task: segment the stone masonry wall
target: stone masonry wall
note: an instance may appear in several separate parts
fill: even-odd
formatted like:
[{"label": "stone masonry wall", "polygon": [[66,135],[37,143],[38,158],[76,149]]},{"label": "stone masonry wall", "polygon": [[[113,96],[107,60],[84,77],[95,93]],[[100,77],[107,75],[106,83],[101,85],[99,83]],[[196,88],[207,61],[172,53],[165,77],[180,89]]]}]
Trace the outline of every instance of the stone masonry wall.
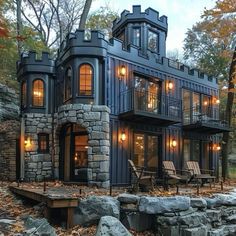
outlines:
[{"label": "stone masonry wall", "polygon": [[[29,146],[25,146],[25,181],[40,181],[44,178],[52,178],[52,162],[51,158],[52,150],[52,116],[49,114],[42,114],[36,113],[38,114],[27,113],[25,116],[25,140],[30,139],[31,143]],[[49,134],[49,154],[38,154],[38,133],[45,133]]]},{"label": "stone masonry wall", "polygon": [[15,120],[9,120],[0,123],[0,179],[8,180],[12,180],[11,181],[16,179],[16,145],[18,145],[18,140],[20,136],[20,122]]},{"label": "stone masonry wall", "polygon": [[97,105],[70,104],[69,104],[59,107],[57,117],[55,115],[55,125],[56,123],[55,132],[55,173],[58,173],[59,159],[59,136],[61,127],[67,123],[74,123],[80,125],[86,129],[88,133],[88,170],[87,174],[88,178],[88,184],[92,185],[94,184],[100,187],[104,187],[106,188],[110,186],[109,171],[110,160],[109,157],[110,150],[109,127],[109,116],[110,110],[107,106]]}]

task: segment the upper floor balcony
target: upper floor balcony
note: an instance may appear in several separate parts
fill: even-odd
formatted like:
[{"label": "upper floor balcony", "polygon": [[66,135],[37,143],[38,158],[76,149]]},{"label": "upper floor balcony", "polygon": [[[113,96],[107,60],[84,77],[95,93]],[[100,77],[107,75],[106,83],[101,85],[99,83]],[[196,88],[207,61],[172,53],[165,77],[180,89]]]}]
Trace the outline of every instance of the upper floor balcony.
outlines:
[{"label": "upper floor balcony", "polygon": [[123,119],[130,120],[136,122],[153,123],[163,125],[170,125],[176,123],[181,123],[181,100],[179,99],[164,95],[156,94],[149,91],[135,88],[131,88],[131,89],[124,91],[120,93],[119,104],[119,117]]},{"label": "upper floor balcony", "polygon": [[230,127],[223,114],[222,113],[221,115],[218,107],[212,107],[210,106],[206,108],[201,110],[199,107],[191,107],[193,108],[183,110],[183,129],[186,130],[198,132],[204,132],[209,134],[213,134],[225,132],[230,132]]}]

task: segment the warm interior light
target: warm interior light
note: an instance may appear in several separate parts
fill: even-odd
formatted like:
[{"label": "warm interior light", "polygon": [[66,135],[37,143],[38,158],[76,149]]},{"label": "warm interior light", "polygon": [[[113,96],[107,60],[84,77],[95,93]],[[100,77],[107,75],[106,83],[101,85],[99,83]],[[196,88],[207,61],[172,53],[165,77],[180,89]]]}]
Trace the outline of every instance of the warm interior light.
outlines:
[{"label": "warm interior light", "polygon": [[37,91],[34,91],[34,95],[40,97],[42,95],[41,92]]},{"label": "warm interior light", "polygon": [[125,141],[126,139],[126,135],[124,131],[122,131],[121,136],[121,141]]},{"label": "warm interior light", "polygon": [[168,89],[171,90],[173,89],[173,83],[174,82],[170,81],[168,83]]},{"label": "warm interior light", "polygon": [[177,143],[176,139],[172,139],[171,145],[174,149],[177,145]]},{"label": "warm interior light", "polygon": [[204,101],[204,105],[207,106],[208,104],[208,102],[206,101]]},{"label": "warm interior light", "polygon": [[220,100],[218,99],[216,99],[216,104],[219,104],[220,102]]},{"label": "warm interior light", "polygon": [[126,74],[126,68],[123,64],[120,68],[120,74],[121,76],[125,76]]}]

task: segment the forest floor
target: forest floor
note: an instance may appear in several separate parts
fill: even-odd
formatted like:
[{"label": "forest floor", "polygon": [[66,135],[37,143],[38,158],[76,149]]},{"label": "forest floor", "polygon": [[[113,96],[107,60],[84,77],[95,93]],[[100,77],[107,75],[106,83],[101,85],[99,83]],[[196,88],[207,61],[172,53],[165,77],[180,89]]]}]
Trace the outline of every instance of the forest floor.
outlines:
[{"label": "forest floor", "polygon": [[[41,203],[41,205],[34,202],[23,200],[15,195],[9,190],[8,186],[17,186],[17,183],[12,183],[4,181],[0,183],[0,236],[11,235],[22,235],[26,231],[24,221],[29,216],[36,218],[43,218],[43,208]],[[169,191],[165,191],[160,188],[148,193],[139,193],[152,196],[171,196],[176,195],[178,189],[178,195],[185,195],[194,197],[199,196],[206,196],[211,197],[215,193],[226,193],[236,187],[236,181],[228,181],[223,184],[223,191],[221,183],[218,183],[212,188],[207,184],[199,189],[194,185],[186,187],[182,184],[180,188],[170,188]],[[58,181],[56,182],[47,182],[47,191],[55,191],[63,193],[66,192],[70,194],[74,197],[85,198],[92,195],[110,195],[109,190],[94,188],[90,188],[85,186],[69,185],[65,185]],[[57,235],[62,236],[86,236],[95,235],[96,231],[96,226],[86,227],[76,226],[71,229],[67,230],[58,225],[53,225],[56,231]],[[43,190],[43,183],[22,183],[19,185],[23,188],[34,190]],[[112,196],[116,196],[129,190],[126,188],[113,188]],[[138,233],[131,230],[131,234],[135,236],[150,236],[155,234],[147,232]]]}]

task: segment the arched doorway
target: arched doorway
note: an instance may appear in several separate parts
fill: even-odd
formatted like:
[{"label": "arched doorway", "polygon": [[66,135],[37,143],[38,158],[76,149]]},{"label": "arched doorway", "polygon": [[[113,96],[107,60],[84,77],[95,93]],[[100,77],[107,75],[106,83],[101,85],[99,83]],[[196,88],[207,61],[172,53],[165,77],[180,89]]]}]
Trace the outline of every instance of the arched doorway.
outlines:
[{"label": "arched doorway", "polygon": [[60,137],[60,147],[59,170],[59,176],[61,180],[66,181],[72,181],[84,183],[87,183],[88,179],[88,135],[86,129],[77,124],[71,124],[71,123],[63,126],[61,130]]}]

